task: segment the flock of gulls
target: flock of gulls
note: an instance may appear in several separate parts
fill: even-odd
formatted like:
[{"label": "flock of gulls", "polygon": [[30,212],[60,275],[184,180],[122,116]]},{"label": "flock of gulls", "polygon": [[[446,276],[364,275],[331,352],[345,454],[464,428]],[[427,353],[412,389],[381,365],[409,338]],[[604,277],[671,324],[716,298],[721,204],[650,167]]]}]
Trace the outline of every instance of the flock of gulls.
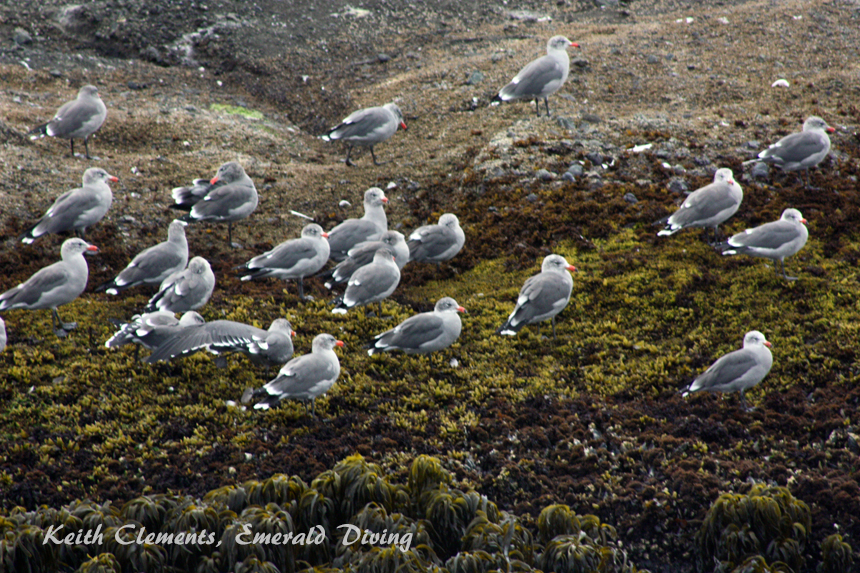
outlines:
[{"label": "flock of gulls", "polygon": [[[277,376],[259,389],[248,388],[241,401],[265,410],[287,397],[310,402],[315,411],[315,398],[327,392],[339,378],[340,366],[335,349],[344,343],[327,332],[314,337],[311,354],[293,357],[292,328],[287,319],[277,318],[267,330],[225,319],[207,323],[197,311],[208,302],[217,280],[207,259],[190,256],[184,226],[195,221],[228,223],[228,241],[232,245],[232,224],[249,216],[259,204],[255,184],[237,161],[222,164],[212,179],[199,179],[173,190],[174,207],[188,212],[170,223],[166,241],[141,251],[115,278],[95,289],[115,296],[138,285],[158,289],[140,313],[126,322],[116,322],[117,332],[105,343],[110,349],[133,343],[152,351],[146,363],[171,360],[204,350],[220,355],[240,352],[267,369],[281,366]],[[369,188],[364,195],[364,217],[344,221],[326,233],[318,224],[306,224],[298,238],[288,240],[234,269],[243,281],[271,278],[297,281],[299,299],[305,300],[304,278],[322,274],[327,288],[345,287],[331,312],[345,314],[357,307],[380,303],[397,289],[403,267],[408,261],[440,264],[455,257],[465,245],[465,235],[455,214],[445,213],[436,224],[418,228],[408,236],[389,230],[385,210],[388,199],[380,188]],[[714,229],[714,245],[725,255],[743,254],[777,260],[786,279],[784,260],[801,250],[809,237],[800,211],[786,208],[779,220],[737,234],[718,244],[717,228],[738,210],[744,194],[729,168],[719,168],[712,183],[691,193],[676,212],[659,223],[666,225],[657,235],[669,235],[686,228]],[[62,338],[77,325],[61,321],[57,308],[73,301],[86,290],[89,270],[84,256],[99,250],[77,236],[62,243],[60,261],[41,269],[26,281],[0,295],[0,311],[51,309],[53,333]],[[59,196],[43,217],[20,235],[19,240],[29,244],[46,235],[73,231],[80,236],[105,216],[112,203],[111,183],[119,180],[102,168],[86,169],[81,186]],[[525,326],[551,320],[554,338],[556,317],[570,302],[575,267],[557,253],[544,258],[540,273],[525,281],[510,316],[497,333],[514,336]],[[447,295],[437,302],[433,311],[414,315],[393,328],[374,337],[367,345],[369,354],[396,350],[411,354],[427,354],[447,348],[461,336],[463,307]],[[771,343],[756,329],[745,334],[742,348],[720,358],[685,389],[684,396],[699,391],[738,392],[745,408],[744,391],[761,382],[772,366]],[[539,117],[541,98],[549,116],[548,97],[562,87],[569,73],[568,47],[579,45],[556,35],[547,43],[547,55],[528,63],[494,98],[502,102],[533,100]],[[749,162],[765,162],[788,172],[805,170],[809,186],[809,169],[819,164],[830,151],[829,126],[819,116],[807,118],[802,131],[784,137]],[[369,147],[374,164],[378,164],[373,148],[407,127],[396,103],[355,111],[322,137],[325,141],[342,140],[347,144],[346,164],[350,166],[353,146]],[[82,139],[89,159],[88,138],[103,125],[108,113],[94,86],[82,86],[76,99],[62,106],[51,121],[32,130],[32,138],[47,136],[69,139],[74,157],[74,139]],[[0,351],[6,344],[5,324],[0,318]],[[326,270],[329,259],[336,266]]]}]

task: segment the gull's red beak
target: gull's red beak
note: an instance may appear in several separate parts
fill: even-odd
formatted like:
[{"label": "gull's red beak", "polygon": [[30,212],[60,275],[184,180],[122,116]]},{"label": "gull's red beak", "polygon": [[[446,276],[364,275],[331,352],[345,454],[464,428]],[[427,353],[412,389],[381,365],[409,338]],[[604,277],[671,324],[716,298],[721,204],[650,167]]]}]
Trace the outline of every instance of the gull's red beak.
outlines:
[{"label": "gull's red beak", "polygon": [[93,245],[89,245],[87,248],[87,251],[96,252],[99,250],[97,246]]},{"label": "gull's red beak", "polygon": [[335,344],[339,347],[344,347],[344,342],[340,340],[337,340]]},{"label": "gull's red beak", "polygon": [[461,306],[458,306],[456,310],[461,313],[466,312],[467,312],[465,308]]},{"label": "gull's red beak", "polygon": [[826,129],[827,132],[829,133],[833,133],[837,130],[835,128],[828,126]]},{"label": "gull's red beak", "polygon": [[400,124],[400,128],[403,128],[401,129],[406,130],[407,128],[407,124],[406,126],[405,122],[401,121]]},{"label": "gull's red beak", "polygon": [[110,176],[108,177],[109,181],[113,182],[117,182],[120,180],[115,176]]},{"label": "gull's red beak", "polygon": [[769,348],[772,347],[772,346],[771,342],[767,341],[765,341],[764,344],[766,346]]},{"label": "gull's red beak", "polygon": [[571,47],[580,48],[580,45],[578,43],[572,42],[570,44]]},{"label": "gull's red beak", "polygon": [[329,234],[326,232],[324,232],[320,235],[325,238],[329,238]]},{"label": "gull's red beak", "polygon": [[210,184],[214,184],[213,185],[219,180],[219,176],[217,175],[210,180]]},{"label": "gull's red beak", "polygon": [[387,204],[389,201],[390,200],[386,197],[384,197],[381,199],[384,204]]},{"label": "gull's red beak", "polygon": [[577,271],[577,268],[573,265],[569,265],[565,268],[570,271],[575,272]]}]

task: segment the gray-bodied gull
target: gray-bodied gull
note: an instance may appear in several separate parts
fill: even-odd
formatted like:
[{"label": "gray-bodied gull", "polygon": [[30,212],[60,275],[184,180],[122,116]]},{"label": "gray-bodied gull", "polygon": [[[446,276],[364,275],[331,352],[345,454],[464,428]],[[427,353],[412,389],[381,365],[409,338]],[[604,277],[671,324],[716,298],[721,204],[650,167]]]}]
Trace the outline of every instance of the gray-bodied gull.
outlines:
[{"label": "gray-bodied gull", "polygon": [[337,264],[335,268],[329,273],[329,277],[325,285],[329,290],[337,284],[347,282],[354,272],[360,268],[372,262],[375,252],[383,248],[390,248],[395,253],[395,262],[401,270],[410,259],[410,252],[403,234],[396,231],[386,231],[380,235],[378,240],[361,242],[349,251],[346,259]]},{"label": "gray-bodied gull", "polygon": [[107,116],[106,106],[100,98],[96,86],[87,85],[80,88],[76,99],[66,103],[60,107],[51,121],[37,127],[30,131],[31,139],[35,139],[46,136],[65,138],[70,140],[72,158],[74,156],[74,139],[84,139],[86,159],[91,158],[88,151],[88,137],[97,131],[103,124]]},{"label": "gray-bodied gull", "polygon": [[394,252],[388,248],[377,250],[372,262],[358,269],[349,280],[344,294],[335,301],[336,305],[332,312],[338,314],[346,314],[348,310],[357,306],[367,305],[379,301],[381,314],[381,301],[391,295],[399,284],[401,276],[400,270],[396,264]]},{"label": "gray-bodied gull", "polygon": [[253,362],[267,367],[284,364],[293,356],[292,336],[295,334],[288,320],[279,317],[273,321],[268,331],[247,324],[226,320],[218,320],[206,323],[199,328],[178,331],[160,344],[146,361],[150,363],[187,356],[202,350],[207,350],[215,355],[235,352],[239,352],[248,356]]},{"label": "gray-bodied gull", "polygon": [[365,212],[361,219],[348,219],[339,224],[329,231],[330,259],[339,262],[347,258],[349,250],[359,243],[377,239],[378,235],[388,230],[387,216],[383,207],[389,201],[382,190],[374,186],[365,191],[363,204]]},{"label": "gray-bodied gull", "polygon": [[720,358],[702,374],[697,377],[683,393],[683,397],[698,391],[721,392],[739,392],[741,404],[745,409],[749,409],[743,392],[759,384],[772,368],[773,358],[770,350],[771,344],[761,332],[754,330],[746,333],[743,342],[743,348],[729,353]]},{"label": "gray-bodied gull", "polygon": [[801,250],[808,240],[808,231],[805,225],[806,221],[797,209],[790,208],[783,211],[781,217],[778,221],[770,222],[734,235],[722,245],[723,255],[743,254],[752,256],[772,259],[776,271],[776,261],[780,262],[783,277],[788,280],[794,280],[798,278],[786,276],[784,265],[784,259],[794,255]]},{"label": "gray-bodied gull", "polygon": [[175,203],[170,207],[190,211],[187,215],[181,216],[181,220],[189,222],[197,221],[228,222],[228,242],[232,247],[232,223],[248,217],[257,207],[259,198],[255,185],[242,166],[236,162],[228,162],[221,165],[207,187],[200,184],[201,180],[196,180],[192,186],[175,188],[172,192]]},{"label": "gray-bodied gull", "polygon": [[321,137],[325,141],[342,140],[346,142],[348,147],[345,163],[349,166],[353,165],[350,156],[354,145],[369,147],[374,165],[380,165],[377,161],[373,149],[374,145],[386,141],[394,135],[398,128],[407,129],[400,108],[395,103],[389,103],[382,106],[362,109],[352,113],[339,124]]},{"label": "gray-bodied gull", "polygon": [[821,117],[811,116],[805,121],[801,132],[792,133],[773,144],[767,149],[759,153],[756,159],[745,161],[744,165],[758,162],[762,162],[774,165],[785,172],[805,170],[806,174],[806,187],[809,188],[809,169],[819,164],[829,154],[831,143],[828,133],[834,133],[835,129],[827,124]]},{"label": "gray-bodied gull", "polygon": [[286,280],[298,280],[299,299],[306,300],[303,285],[303,278],[316,273],[327,263],[330,252],[329,243],[327,239],[329,235],[317,224],[308,224],[302,229],[301,238],[286,241],[264,254],[257,256],[238,268],[242,281],[271,277]]},{"label": "gray-bodied gull", "polygon": [[148,285],[158,287],[167,277],[176,272],[183,270],[187,266],[189,254],[187,241],[184,228],[186,223],[175,219],[168,227],[168,240],[141,251],[127,266],[118,276],[96,288],[96,292],[105,291],[109,294],[116,295],[129,288],[141,285]]},{"label": "gray-bodied gull", "polygon": [[498,333],[506,335],[516,335],[520,329],[529,324],[538,324],[538,335],[540,336],[540,322],[548,319],[552,319],[553,337],[556,337],[555,323],[556,317],[568,304],[572,291],[573,281],[570,271],[576,271],[575,267],[567,262],[564,257],[554,254],[546,256],[543,261],[540,273],[527,279],[519,294],[516,306],[506,322],[498,329]]},{"label": "gray-bodied gull", "polygon": [[691,193],[685,200],[677,211],[669,217],[658,222],[666,224],[666,228],[658,232],[658,236],[670,235],[685,228],[713,228],[714,242],[717,242],[717,227],[733,215],[738,209],[743,198],[743,192],[741,187],[734,178],[730,168],[721,168],[716,171],[713,182]]},{"label": "gray-bodied gull", "polygon": [[276,378],[257,390],[249,389],[243,394],[242,403],[247,403],[256,398],[263,397],[263,400],[254,405],[254,409],[268,409],[283,399],[290,398],[304,401],[306,406],[309,399],[312,404],[312,413],[315,417],[315,399],[329,390],[338,379],[340,372],[340,364],[334,348],[344,346],[343,342],[328,334],[319,334],[314,338],[311,353],[294,358],[284,365]]},{"label": "gray-bodied gull", "polygon": [[109,348],[118,348],[131,343],[136,344],[135,351],[135,360],[138,360],[140,346],[150,350],[154,350],[181,331],[190,327],[196,327],[206,323],[201,315],[194,311],[185,312],[180,319],[176,318],[173,312],[163,311],[156,311],[151,313],[133,316],[131,320],[124,323],[115,319],[109,319],[118,329],[111,338],[106,341],[105,346]]},{"label": "gray-bodied gull", "polygon": [[88,266],[83,254],[87,252],[97,252],[98,248],[79,238],[69,238],[61,246],[61,260],[38,271],[26,281],[0,295],[0,311],[15,309],[37,310],[42,309],[51,309],[53,331],[59,337],[64,337],[71,330],[77,328],[77,323],[63,323],[58,314],[57,308],[73,301],[85,290],[88,278]]},{"label": "gray-bodied gull", "polygon": [[207,303],[214,290],[215,282],[215,276],[208,261],[198,256],[191,259],[186,269],[170,276],[162,284],[159,291],[150,299],[143,312],[153,312],[157,310],[162,310],[172,312],[184,312],[198,309]]},{"label": "gray-bodied gull", "polygon": [[551,37],[547,43],[547,55],[532,61],[521,70],[497,95],[496,99],[503,101],[535,100],[537,116],[540,117],[539,104],[540,99],[544,99],[546,110],[546,116],[550,115],[548,104],[548,96],[556,92],[565,82],[569,73],[570,60],[566,50],[571,46],[579,48],[578,44],[572,42],[563,36],[558,35]]},{"label": "gray-bodied gull", "polygon": [[17,238],[28,245],[43,235],[73,231],[82,236],[86,229],[98,222],[103,218],[111,206],[113,197],[108,182],[117,182],[118,178],[99,168],[89,168],[84,173],[82,179],[82,187],[68,191],[57,198],[41,219]]},{"label": "gray-bodied gull", "polygon": [[450,297],[443,297],[437,302],[433,311],[415,315],[407,319],[394,328],[376,336],[369,346],[368,354],[372,355],[376,352],[399,350],[409,354],[428,354],[448,347],[458,339],[461,333],[462,323],[459,314],[467,310]]},{"label": "gray-bodied gull", "polygon": [[411,233],[408,240],[410,260],[417,262],[426,262],[439,263],[450,260],[461,250],[465,242],[465,234],[459,224],[458,218],[453,213],[445,213],[440,218],[438,224],[422,226]]}]

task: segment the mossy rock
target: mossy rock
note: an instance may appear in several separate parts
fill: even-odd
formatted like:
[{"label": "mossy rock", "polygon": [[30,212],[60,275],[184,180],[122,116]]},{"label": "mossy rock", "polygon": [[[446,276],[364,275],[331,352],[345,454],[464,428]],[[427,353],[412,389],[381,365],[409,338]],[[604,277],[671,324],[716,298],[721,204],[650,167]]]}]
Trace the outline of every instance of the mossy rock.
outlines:
[{"label": "mossy rock", "polygon": [[353,515],[370,502],[375,502],[388,511],[394,511],[405,504],[406,496],[402,486],[390,484],[379,466],[368,462],[360,455],[353,455],[340,462],[331,470],[320,475],[312,482],[311,487],[327,498],[334,500],[337,520],[343,521]]},{"label": "mossy rock", "polygon": [[704,571],[715,559],[723,563],[730,569],[750,557],[758,555],[763,556],[775,562],[783,562],[795,572],[803,571],[805,544],[811,528],[811,511],[805,503],[793,497],[787,488],[755,483],[747,494],[723,493],[710,508],[702,526],[696,536],[696,543],[699,549],[699,568]]},{"label": "mossy rock", "polygon": [[20,571],[36,573],[56,571],[58,561],[58,551],[54,544],[46,540],[45,531],[40,527],[24,523],[20,524],[16,523],[12,528],[8,522],[0,524],[5,530],[3,536],[0,540],[0,563],[3,569],[10,571]]},{"label": "mossy rock", "polygon": [[[121,571],[173,568],[204,573],[227,570],[294,571],[307,566],[319,571],[331,566],[352,571],[441,571],[445,562],[458,571],[488,571],[503,567],[510,571],[531,571],[539,561],[531,521],[500,511],[496,504],[474,491],[463,491],[450,487],[451,476],[434,457],[421,456],[414,461],[409,486],[390,483],[376,473],[380,469],[360,456],[350,456],[334,467],[319,474],[312,483],[336,498],[327,497],[294,476],[277,475],[268,480],[247,482],[242,486],[222,487],[205,494],[203,500],[167,494],[151,494],[132,499],[120,509],[109,503],[98,505],[86,499],[58,509],[44,507],[32,513],[16,507],[7,517],[0,516],[0,529],[7,552],[0,554],[8,563],[17,564],[15,555],[31,555],[30,570],[50,570],[58,562],[71,567],[109,568],[115,565]],[[576,516],[565,506],[554,506],[542,512],[541,525],[546,533],[549,521],[558,532],[578,527],[586,545],[613,551],[614,529],[591,516]],[[42,544],[43,530],[34,524],[45,526],[61,523],[77,526],[86,523],[103,528],[104,546],[80,547],[94,552],[98,557],[89,559],[84,551],[58,552],[54,544]],[[323,543],[288,543],[284,540],[323,526]],[[249,504],[238,514],[227,506],[238,507],[251,500],[277,499],[281,503]],[[342,511],[358,508],[343,521],[334,520],[336,504]],[[194,542],[177,542],[177,532],[194,533]],[[146,543],[137,543],[138,535],[145,535]],[[403,512],[392,511],[389,507],[402,508]]]},{"label": "mossy rock", "polygon": [[633,564],[628,562],[626,553],[611,542],[606,544],[598,543],[583,531],[578,534],[562,535],[553,538],[547,545],[537,561],[538,567],[546,571],[553,571],[559,573],[634,573],[638,571]]},{"label": "mossy rock", "polygon": [[[340,525],[332,533],[335,550],[334,563],[340,565],[353,562],[361,558],[355,554],[367,551],[374,546],[395,546],[403,551],[413,547],[423,547],[424,551],[433,552],[433,560],[436,561],[435,552],[431,549],[433,545],[426,521],[413,519],[401,513],[389,513],[379,504],[373,502],[368,504],[345,524]],[[361,543],[366,535],[370,544]]]}]

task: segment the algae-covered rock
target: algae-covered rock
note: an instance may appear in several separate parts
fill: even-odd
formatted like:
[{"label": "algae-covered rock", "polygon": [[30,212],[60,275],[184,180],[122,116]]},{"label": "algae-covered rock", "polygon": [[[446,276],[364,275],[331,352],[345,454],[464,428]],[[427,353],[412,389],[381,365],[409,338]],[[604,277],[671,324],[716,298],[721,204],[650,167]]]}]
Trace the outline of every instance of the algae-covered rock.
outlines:
[{"label": "algae-covered rock", "polygon": [[[557,533],[543,551],[529,517],[500,511],[496,504],[473,490],[462,491],[449,486],[450,474],[432,457],[420,456],[413,460],[410,487],[378,478],[378,467],[355,454],[318,475],[310,487],[296,477],[279,474],[262,482],[247,481],[242,487],[222,487],[206,493],[202,499],[164,494],[144,495],[127,502],[121,510],[108,503],[101,505],[82,499],[59,509],[43,508],[32,513],[15,508],[8,517],[0,516],[0,564],[22,571],[53,571],[57,565],[82,571],[149,571],[178,570],[210,573],[217,571],[295,571],[306,565],[316,571],[339,570],[376,572],[431,571],[481,572],[501,569],[526,572],[542,566],[561,571],[585,571],[584,565],[602,563],[596,571],[636,572],[616,543],[616,530],[593,516],[577,516],[565,506],[551,506],[542,511],[539,526],[542,535],[576,530],[579,534]],[[102,544],[71,546],[91,550],[95,558],[80,550],[63,551],[62,544],[44,543],[45,533],[42,526],[94,524],[103,534]],[[238,513],[226,506],[238,507],[243,499],[279,499],[263,505],[252,503]],[[335,517],[349,511],[342,521]]]},{"label": "algae-covered rock", "polygon": [[77,573],[122,573],[121,567],[117,559],[111,553],[102,553],[86,561],[77,569]]},{"label": "algae-covered rock", "polygon": [[[722,569],[729,570],[751,557],[762,556],[772,562],[782,562],[794,572],[803,571],[804,558],[803,554],[811,526],[810,506],[792,496],[787,488],[755,483],[747,494],[723,493],[711,507],[696,537],[696,542],[700,552],[698,557],[700,570],[709,570],[709,566],[716,560],[723,563]],[[758,567],[760,562],[756,561],[748,567]]]},{"label": "algae-covered rock", "polygon": [[822,561],[817,568],[817,573],[839,573],[853,570],[854,559],[851,545],[846,542],[840,534],[832,534],[824,539],[821,545],[822,557]]},{"label": "algae-covered rock", "polygon": [[[745,561],[736,567],[731,569],[730,573],[795,573],[787,564],[777,561],[770,564],[760,555],[756,555],[746,558]],[[722,565],[716,568],[715,571],[723,571]],[[729,571],[727,568],[725,571]]]}]

